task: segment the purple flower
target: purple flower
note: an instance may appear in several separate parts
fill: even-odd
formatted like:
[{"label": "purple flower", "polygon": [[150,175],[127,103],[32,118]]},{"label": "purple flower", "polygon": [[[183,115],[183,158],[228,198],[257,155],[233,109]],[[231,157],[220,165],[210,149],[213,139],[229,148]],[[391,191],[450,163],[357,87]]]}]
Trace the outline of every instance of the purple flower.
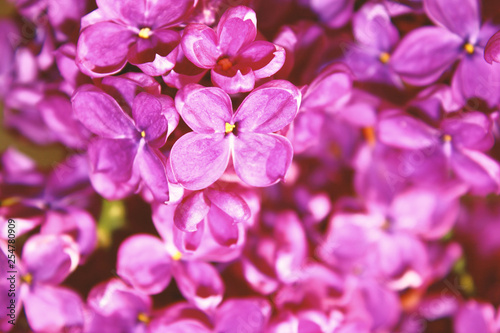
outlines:
[{"label": "purple flower", "polygon": [[[16,305],[23,306],[30,326],[34,330],[38,332],[64,332],[71,328],[83,328],[84,315],[83,304],[79,295],[75,292],[65,287],[58,286],[59,283],[63,282],[70,273],[75,270],[79,262],[79,254],[77,244],[68,235],[35,235],[28,239],[23,248],[21,259],[17,261],[16,266],[18,273],[16,279],[21,284],[15,289],[20,295]],[[2,259],[2,271],[7,271],[7,260]],[[47,308],[51,309],[52,316],[47,316]],[[2,305],[4,305],[5,299],[2,299]],[[1,250],[6,252],[6,248]]]},{"label": "purple flower", "polygon": [[230,94],[251,91],[257,79],[268,77],[274,74],[283,66],[285,59],[285,52],[283,48],[266,41],[255,41],[257,33],[255,12],[249,8],[242,6],[238,6],[225,12],[219,22],[216,32],[209,27],[202,24],[190,24],[184,31],[181,44],[186,57],[199,68],[211,69],[211,77],[213,84]]},{"label": "purple flower", "polygon": [[73,107],[76,116],[87,128],[98,136],[89,144],[88,154],[91,165],[91,171],[90,178],[96,191],[107,198],[122,198],[136,191],[140,179],[151,190],[157,200],[164,202],[169,200],[167,179],[164,158],[158,149],[164,145],[168,136],[177,125],[178,116],[173,105],[173,100],[167,96],[156,96],[143,92],[138,94],[133,101],[131,118],[110,95],[91,85],[84,85],[78,89],[72,99]]},{"label": "purple flower", "polygon": [[479,0],[454,1],[444,0],[424,0],[424,8],[428,16],[438,27],[422,27],[414,30],[406,35],[394,52],[392,58],[392,67],[406,82],[416,85],[426,85],[436,81],[457,59],[461,60],[452,78],[452,86],[455,96],[464,104],[470,98],[477,97],[483,99],[491,106],[497,104],[500,99],[495,87],[500,79],[500,66],[488,66],[483,59],[484,48],[488,39],[498,28],[489,23],[484,24],[481,28],[481,21]]},{"label": "purple flower", "polygon": [[82,28],[77,47],[77,56],[76,61],[83,73],[93,77],[101,77],[119,72],[126,65],[127,61],[137,66],[143,71],[151,76],[155,76],[163,74],[174,66],[177,55],[175,51],[180,39],[179,32],[170,29],[179,25],[195,4],[196,0],[168,1],[130,1],[97,0],[98,9],[82,18]]},{"label": "purple flower", "polygon": [[291,122],[297,113],[300,102],[300,91],[288,81],[272,81],[252,91],[241,104],[237,111],[233,114],[230,97],[221,88],[208,88],[197,85],[188,85],[176,95],[176,107],[184,120],[194,131],[184,135],[172,147],[170,158],[173,174],[180,185],[191,190],[198,190],[208,187],[221,177],[229,163],[232,154],[234,168],[240,179],[250,185],[259,187],[272,185],[284,177],[293,157],[293,152],[290,142],[282,136],[272,133],[280,130]]}]

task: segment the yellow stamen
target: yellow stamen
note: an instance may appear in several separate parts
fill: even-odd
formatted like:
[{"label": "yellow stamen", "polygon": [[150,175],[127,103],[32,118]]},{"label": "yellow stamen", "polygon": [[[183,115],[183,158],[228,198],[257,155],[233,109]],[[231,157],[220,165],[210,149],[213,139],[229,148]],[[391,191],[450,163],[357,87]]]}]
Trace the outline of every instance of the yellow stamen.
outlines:
[{"label": "yellow stamen", "polygon": [[151,29],[146,27],[147,28],[143,28],[140,30],[138,35],[140,38],[147,39],[150,37],[151,33]]},{"label": "yellow stamen", "polygon": [[21,201],[20,198],[16,197],[11,197],[9,198],[5,198],[7,199],[3,200],[0,202],[0,206],[6,207],[8,206],[12,206],[20,202]]},{"label": "yellow stamen", "polygon": [[232,67],[233,65],[229,59],[227,58],[222,58],[216,63],[220,66],[221,66],[223,71],[226,71]]},{"label": "yellow stamen", "polygon": [[364,127],[362,130],[363,136],[370,146],[374,146],[376,142],[376,138],[375,131],[373,127]]},{"label": "yellow stamen", "polygon": [[451,142],[452,138],[451,135],[447,134],[446,133],[443,137],[443,141],[446,142]]},{"label": "yellow stamen", "polygon": [[174,261],[178,261],[182,258],[182,254],[181,252],[177,250],[172,256],[171,256]]},{"label": "yellow stamen", "polygon": [[227,134],[232,132],[236,125],[233,124],[225,123],[225,133]]},{"label": "yellow stamen", "polygon": [[383,64],[387,64],[389,62],[390,58],[390,54],[386,52],[382,52],[379,56],[380,63],[381,61]]},{"label": "yellow stamen", "polygon": [[27,274],[21,277],[21,281],[22,281],[28,284],[28,285],[32,285],[31,284],[33,280],[33,276],[29,273],[27,273]]},{"label": "yellow stamen", "polygon": [[146,314],[142,312],[140,312],[137,317],[138,321],[143,322],[141,323],[149,324],[151,320],[149,316]]},{"label": "yellow stamen", "polygon": [[143,139],[146,135],[146,132],[144,131],[141,132],[141,136]]},{"label": "yellow stamen", "polygon": [[473,54],[475,50],[474,44],[473,46],[471,43],[466,43],[464,46],[464,48],[468,54]]}]

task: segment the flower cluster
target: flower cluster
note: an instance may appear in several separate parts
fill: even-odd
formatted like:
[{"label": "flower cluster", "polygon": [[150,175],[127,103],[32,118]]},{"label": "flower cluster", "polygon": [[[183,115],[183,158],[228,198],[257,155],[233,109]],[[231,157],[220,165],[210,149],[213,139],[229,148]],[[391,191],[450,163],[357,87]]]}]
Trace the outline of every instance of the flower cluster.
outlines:
[{"label": "flower cluster", "polygon": [[0,135],[0,308],[16,308],[0,318],[1,332],[82,333],[162,332],[209,333],[348,333],[500,332],[500,162],[500,41],[499,6],[496,0],[95,0],[0,0],[0,95],[3,119]]}]

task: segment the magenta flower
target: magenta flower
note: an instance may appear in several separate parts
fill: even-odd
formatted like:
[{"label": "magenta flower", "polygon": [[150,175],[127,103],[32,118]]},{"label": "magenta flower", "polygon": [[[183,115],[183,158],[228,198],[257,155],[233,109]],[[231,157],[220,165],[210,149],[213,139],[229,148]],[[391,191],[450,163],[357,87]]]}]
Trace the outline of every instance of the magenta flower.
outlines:
[{"label": "magenta flower", "polygon": [[184,31],[181,44],[186,57],[199,68],[211,69],[211,77],[213,84],[221,88],[228,93],[248,92],[253,89],[257,79],[268,77],[274,74],[283,66],[285,59],[285,52],[283,48],[266,41],[255,41],[257,33],[255,12],[251,9],[243,6],[238,6],[225,12],[220,20],[216,31],[202,24],[190,24]]},{"label": "magenta flower", "polygon": [[146,73],[153,76],[160,75],[173,68],[177,54],[175,50],[180,40],[179,32],[171,29],[181,24],[182,20],[195,5],[196,0],[168,1],[129,1],[97,0],[98,9],[82,18],[82,29],[77,47],[77,56],[76,61],[83,73],[93,77],[101,77],[119,72],[126,65],[127,61],[137,66]]},{"label": "magenta flower", "polygon": [[173,105],[173,100],[167,96],[156,96],[143,92],[137,95],[133,101],[132,110],[133,119],[128,116],[113,98],[96,87],[89,85],[84,85],[78,89],[72,99],[73,107],[76,116],[87,128],[98,136],[89,144],[88,154],[91,165],[90,179],[97,192],[108,198],[122,198],[132,193],[136,190],[140,180],[150,189],[157,200],[162,201],[168,201],[168,183],[166,174],[164,156],[157,150],[164,145],[168,136],[177,125],[178,117]]},{"label": "magenta flower", "polygon": [[480,0],[457,1],[437,0],[424,0],[424,8],[428,16],[438,27],[422,27],[414,30],[406,35],[394,52],[391,61],[393,69],[407,82],[414,85],[426,85],[436,81],[456,60],[461,60],[452,78],[452,86],[455,97],[461,100],[463,105],[470,98],[476,97],[484,99],[490,106],[497,104],[500,99],[495,86],[500,79],[500,66],[488,66],[483,59],[484,48],[489,38],[499,28],[487,22],[481,27]]},{"label": "magenta flower", "polygon": [[[21,259],[16,261],[16,280],[19,284],[16,289],[17,305],[24,308],[30,327],[37,332],[64,332],[70,329],[83,329],[83,303],[79,295],[71,289],[59,286],[71,272],[75,270],[79,262],[79,254],[77,244],[68,235],[36,235],[29,238],[23,248]],[[6,258],[2,258],[2,273],[8,271]],[[47,316],[47,308],[51,309],[53,316]],[[6,294],[1,300],[4,306]],[[6,247],[1,249],[7,254]]]},{"label": "magenta flower", "polygon": [[289,141],[281,135],[272,133],[280,130],[293,120],[298,110],[301,97],[299,90],[288,81],[273,81],[258,88],[248,95],[233,115],[230,97],[221,88],[208,88],[193,84],[187,86],[176,95],[176,106],[185,122],[192,128],[193,132],[184,135],[172,147],[170,159],[173,173],[179,184],[190,190],[198,190],[208,187],[221,177],[229,163],[232,154],[234,168],[240,179],[251,186],[270,186],[284,177],[293,157],[293,150]]}]

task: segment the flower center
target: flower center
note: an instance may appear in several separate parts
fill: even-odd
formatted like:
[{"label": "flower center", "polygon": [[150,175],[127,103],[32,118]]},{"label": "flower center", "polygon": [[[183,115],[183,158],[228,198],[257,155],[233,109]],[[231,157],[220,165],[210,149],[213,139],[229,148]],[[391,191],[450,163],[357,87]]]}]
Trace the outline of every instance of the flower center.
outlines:
[{"label": "flower center", "polygon": [[149,324],[151,320],[149,316],[145,313],[144,312],[140,312],[137,317],[137,320],[143,323],[148,324]]},{"label": "flower center", "polygon": [[443,137],[443,141],[446,142],[451,142],[452,140],[452,136],[448,134],[445,134]]},{"label": "flower center", "polygon": [[383,64],[387,64],[389,62],[390,58],[390,54],[386,52],[382,52],[379,56],[379,61],[383,63]]},{"label": "flower center", "polygon": [[146,132],[144,131],[141,132],[141,137],[144,138],[145,138],[146,134]]},{"label": "flower center", "polygon": [[145,39],[149,39],[149,38],[151,34],[151,29],[147,27],[140,29],[138,36],[141,38]]},{"label": "flower center", "polygon": [[182,254],[181,252],[177,250],[174,254],[171,255],[171,257],[174,261],[178,261],[182,258]]},{"label": "flower center", "polygon": [[370,126],[371,127],[364,127],[362,130],[363,136],[370,146],[374,146],[376,142],[376,138],[374,128]]},{"label": "flower center", "polygon": [[227,71],[229,69],[233,66],[232,62],[226,57],[219,59],[217,63],[221,67],[223,71]]},{"label": "flower center", "polygon": [[473,54],[475,49],[474,45],[470,43],[466,43],[464,46],[465,51],[469,54]]},{"label": "flower center", "polygon": [[21,281],[27,283],[28,285],[32,285],[31,284],[33,280],[33,277],[31,273],[27,273],[27,274],[22,276],[21,279]]},{"label": "flower center", "polygon": [[228,134],[232,132],[236,125],[232,124],[230,124],[226,122],[225,125],[225,133]]}]

